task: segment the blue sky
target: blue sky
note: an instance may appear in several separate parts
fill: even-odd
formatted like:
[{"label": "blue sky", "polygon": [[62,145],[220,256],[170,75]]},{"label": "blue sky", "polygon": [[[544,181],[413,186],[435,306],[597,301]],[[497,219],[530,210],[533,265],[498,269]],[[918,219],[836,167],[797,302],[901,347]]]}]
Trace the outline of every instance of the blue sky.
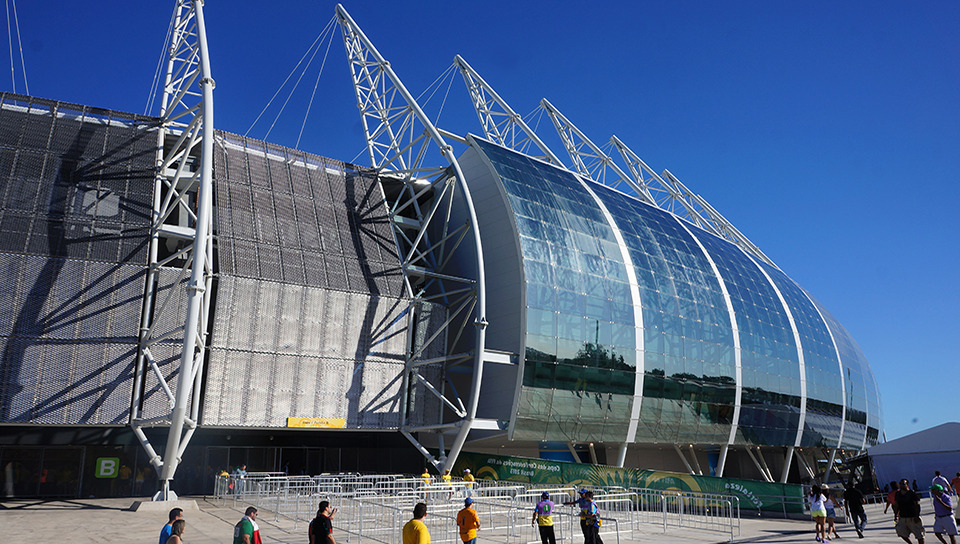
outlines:
[{"label": "blue sky", "polygon": [[[869,359],[881,390],[889,439],[960,418],[956,405],[960,374],[960,243],[955,208],[960,202],[960,2],[703,2],[346,2],[346,7],[415,95],[427,88],[461,54],[520,114],[528,114],[544,96],[598,144],[616,134],[657,171],[667,168],[727,217],[785,271],[818,298],[850,330]],[[17,3],[30,93],[36,96],[143,113],[173,5],[173,1],[126,2],[108,0],[92,3]],[[207,0],[205,11],[215,81],[215,126],[243,134],[335,12],[333,3],[324,1],[263,3],[250,0]],[[335,34],[300,148],[349,162],[365,149],[340,35]],[[449,87],[439,126],[456,133],[481,132],[459,76],[424,108],[434,115]],[[270,134],[270,141],[294,146],[318,72],[321,51]],[[276,115],[276,103],[249,135],[263,138]],[[545,117],[538,132],[565,159]],[[0,90],[13,90],[6,55]],[[18,58],[16,91],[25,91]]]}]

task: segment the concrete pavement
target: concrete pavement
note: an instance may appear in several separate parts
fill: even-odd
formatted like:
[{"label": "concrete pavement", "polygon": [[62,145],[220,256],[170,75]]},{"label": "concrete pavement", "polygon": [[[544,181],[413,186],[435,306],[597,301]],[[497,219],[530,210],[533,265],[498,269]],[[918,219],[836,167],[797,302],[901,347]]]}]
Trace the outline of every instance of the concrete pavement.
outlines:
[{"label": "concrete pavement", "polygon": [[[4,541],[23,543],[45,542],[98,543],[157,543],[160,528],[166,522],[168,509],[132,511],[131,506],[135,499],[79,499],[52,501],[28,500],[12,500],[0,503],[0,523]],[[187,544],[231,543],[234,524],[241,518],[245,505],[221,504],[217,501],[200,497],[185,497],[195,500],[199,510],[185,510],[186,528],[184,539]],[[743,518],[741,525],[741,534],[735,542],[772,543],[815,543],[812,521],[785,520],[764,518]],[[868,522],[864,540],[859,539],[850,524],[837,526],[843,541],[870,544],[903,542],[894,534],[892,514],[882,514],[882,505],[867,505]],[[632,539],[621,538],[619,544],[635,544],[653,542],[667,544],[728,542],[730,537],[718,533],[673,529],[664,534],[660,527],[653,527]],[[295,523],[283,518],[274,522],[275,514],[262,507],[258,518],[264,543],[307,543],[306,522]],[[506,535],[486,534],[481,529],[477,544],[506,544]],[[923,505],[927,530],[927,543],[938,543],[932,532],[933,517],[926,501]],[[338,533],[334,524],[338,544],[360,544],[357,537]],[[605,544],[618,544],[614,538],[604,536]],[[572,544],[579,544],[580,539],[576,538]]]}]

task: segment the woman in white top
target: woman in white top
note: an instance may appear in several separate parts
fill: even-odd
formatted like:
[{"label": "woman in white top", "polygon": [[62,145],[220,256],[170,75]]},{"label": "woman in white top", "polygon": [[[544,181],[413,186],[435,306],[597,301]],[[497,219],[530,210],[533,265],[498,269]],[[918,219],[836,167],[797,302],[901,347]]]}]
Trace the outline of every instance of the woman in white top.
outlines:
[{"label": "woman in white top", "polygon": [[829,542],[825,531],[826,509],[825,503],[826,497],[822,492],[819,486],[813,485],[809,497],[811,514],[816,524],[816,541],[825,543]]}]

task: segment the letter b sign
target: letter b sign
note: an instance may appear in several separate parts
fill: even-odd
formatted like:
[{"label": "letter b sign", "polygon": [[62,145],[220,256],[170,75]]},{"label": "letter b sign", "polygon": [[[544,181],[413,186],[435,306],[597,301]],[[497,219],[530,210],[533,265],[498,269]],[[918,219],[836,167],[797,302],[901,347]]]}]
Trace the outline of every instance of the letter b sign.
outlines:
[{"label": "letter b sign", "polygon": [[95,477],[98,478],[117,478],[121,459],[113,457],[96,458]]}]

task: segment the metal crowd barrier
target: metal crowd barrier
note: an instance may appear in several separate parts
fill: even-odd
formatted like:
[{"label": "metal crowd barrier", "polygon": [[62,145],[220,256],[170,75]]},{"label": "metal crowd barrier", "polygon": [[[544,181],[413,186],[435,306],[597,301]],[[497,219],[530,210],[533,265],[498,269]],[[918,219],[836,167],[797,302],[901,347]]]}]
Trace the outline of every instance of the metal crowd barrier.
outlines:
[{"label": "metal crowd barrier", "polygon": [[[400,541],[402,526],[410,519],[414,505],[420,501],[428,503],[428,514],[425,521],[435,544],[456,544],[460,543],[455,518],[468,491],[472,496],[485,539],[494,538],[512,544],[536,544],[540,542],[539,531],[531,522],[534,508],[542,492],[548,491],[556,504],[554,527],[558,540],[573,542],[580,534],[578,507],[561,504],[575,500],[576,489],[572,487],[527,486],[485,480],[477,481],[470,489],[460,480],[449,482],[433,480],[427,485],[419,478],[397,475],[328,474],[316,476],[287,476],[265,473],[250,473],[239,486],[234,476],[220,476],[215,484],[216,499],[254,506],[274,513],[275,522],[283,517],[294,521],[295,531],[299,523],[314,519],[319,501],[326,500],[338,511],[332,522],[344,542],[369,540],[381,544],[395,544]],[[689,528],[728,534],[731,540],[740,535],[740,504],[736,496],[691,492],[665,491],[648,489],[594,488],[595,500],[603,517],[600,536],[620,541],[621,536],[637,541],[639,532],[659,528],[664,532],[674,528]]]}]

